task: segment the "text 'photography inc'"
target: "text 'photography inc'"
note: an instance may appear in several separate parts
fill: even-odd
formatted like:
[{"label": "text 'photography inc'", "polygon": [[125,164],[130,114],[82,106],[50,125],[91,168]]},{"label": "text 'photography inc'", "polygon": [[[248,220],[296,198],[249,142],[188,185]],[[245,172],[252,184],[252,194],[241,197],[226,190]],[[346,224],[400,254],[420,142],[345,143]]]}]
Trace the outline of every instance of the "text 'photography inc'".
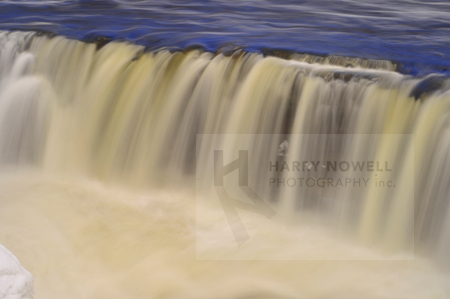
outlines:
[{"label": "text 'photography inc'", "polygon": [[[197,203],[206,202],[223,210],[223,215],[217,215],[216,232],[227,236],[229,240],[229,250],[235,254],[231,259],[240,259],[240,251],[257,250],[261,245],[258,239],[268,226],[279,232],[279,251],[291,245],[288,240],[306,238],[286,225],[296,215],[297,226],[302,224],[298,218],[312,218],[323,227],[331,226],[334,235],[344,234],[356,243],[364,242],[365,235],[372,231],[381,217],[385,223],[395,225],[410,238],[411,231],[405,229],[413,219],[413,197],[406,197],[414,191],[414,155],[413,148],[406,153],[393,154],[387,151],[373,149],[375,143],[391,143],[406,147],[412,145],[413,139],[410,135],[316,135],[197,135]],[[317,254],[299,252],[293,259],[313,259],[359,259],[352,253],[343,249],[335,252],[331,256],[319,250]],[[197,233],[197,259],[221,259],[220,256],[203,255],[209,245],[205,235]],[[197,210],[197,226],[199,230],[204,225],[202,213],[209,213],[200,204]],[[398,255],[388,259],[407,259],[412,256]],[[408,242],[407,251],[413,255],[413,246]],[[378,212],[371,215],[365,211],[369,208]],[[382,213],[390,207],[397,212]],[[363,223],[357,230],[352,228],[357,223]],[[252,149],[264,147],[263,153]],[[387,257],[377,256],[372,259],[383,259]],[[325,246],[319,243],[311,246]]]}]

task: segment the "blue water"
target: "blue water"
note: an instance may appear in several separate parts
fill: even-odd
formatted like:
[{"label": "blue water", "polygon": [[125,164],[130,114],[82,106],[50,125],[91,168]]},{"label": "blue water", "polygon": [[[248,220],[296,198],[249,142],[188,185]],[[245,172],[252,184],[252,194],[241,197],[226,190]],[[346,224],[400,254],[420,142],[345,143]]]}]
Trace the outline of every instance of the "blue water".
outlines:
[{"label": "blue water", "polygon": [[0,29],[45,30],[78,39],[89,39],[96,36],[103,36],[132,41],[156,49],[163,47],[184,47],[192,45],[201,45],[211,52],[228,45],[247,46],[248,51],[260,51],[264,48],[286,49],[301,53],[308,53],[324,55],[330,54],[392,60],[400,63],[402,74],[423,75],[436,72],[450,74],[450,2],[439,0],[434,1],[382,0],[286,0],[282,1],[272,0],[197,0],[189,1],[181,0],[159,1],[154,0],[78,1],[55,1],[23,0],[19,1],[0,1]]}]

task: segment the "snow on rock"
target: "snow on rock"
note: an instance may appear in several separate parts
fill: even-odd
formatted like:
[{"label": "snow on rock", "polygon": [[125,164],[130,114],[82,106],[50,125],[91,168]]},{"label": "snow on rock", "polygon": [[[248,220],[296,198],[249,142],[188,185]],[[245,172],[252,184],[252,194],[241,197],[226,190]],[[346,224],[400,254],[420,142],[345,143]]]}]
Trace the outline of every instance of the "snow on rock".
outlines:
[{"label": "snow on rock", "polygon": [[278,156],[287,156],[287,152],[289,148],[289,144],[287,140],[285,140],[279,145],[278,150],[277,152]]},{"label": "snow on rock", "polygon": [[0,244],[0,299],[32,299],[34,295],[33,283],[34,279],[31,273],[24,269],[18,260],[10,251]]}]

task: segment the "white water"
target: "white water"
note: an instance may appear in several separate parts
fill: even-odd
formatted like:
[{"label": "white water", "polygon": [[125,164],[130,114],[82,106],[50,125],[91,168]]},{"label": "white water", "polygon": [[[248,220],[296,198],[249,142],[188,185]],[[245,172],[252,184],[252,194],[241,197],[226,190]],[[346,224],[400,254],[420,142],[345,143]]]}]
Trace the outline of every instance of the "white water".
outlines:
[{"label": "white water", "polygon": [[[35,37],[27,33],[0,33],[0,147],[1,179],[0,242],[9,248],[35,277],[36,298],[346,298],[446,298],[450,287],[446,270],[437,270],[430,257],[444,266],[448,261],[448,182],[448,125],[449,97],[444,89],[433,94],[420,94],[418,102],[410,95],[418,81],[390,71],[392,65],[380,61],[379,70],[358,68],[358,60],[351,60],[356,68],[346,68],[238,53],[230,57],[197,51],[145,53],[142,47],[121,43],[111,43],[96,51],[96,46],[62,38]],[[309,195],[283,191],[277,200],[292,217],[306,211],[314,212],[343,227],[349,238],[337,237],[321,226],[307,223],[287,229],[278,222],[267,223],[250,215],[248,223],[264,231],[248,249],[236,255],[228,250],[221,234],[217,234],[213,227],[225,219],[222,210],[216,210],[207,205],[196,206],[193,186],[195,170],[195,137],[197,133],[209,134],[238,133],[287,134],[385,134],[376,140],[352,139],[342,145],[342,155],[353,158],[366,151],[374,156],[397,161],[399,170],[392,174],[402,187],[391,193],[372,189],[366,194],[345,194],[348,199],[358,196],[360,204],[349,201],[328,205],[308,203]],[[217,140],[200,143],[200,157],[211,149],[214,143],[221,143],[231,148],[246,145],[261,156],[274,156],[281,141],[274,135],[263,141],[253,134],[238,145],[217,134]],[[196,261],[195,233],[208,234],[215,249],[207,248],[203,253],[241,261]],[[305,139],[304,135],[292,135],[289,152],[303,153],[308,144],[327,144],[328,139]],[[337,252],[359,261],[269,261],[274,260],[292,260],[317,253],[333,259]],[[389,134],[414,134],[414,142],[393,142]],[[392,260],[409,253],[413,241],[416,255],[414,260]],[[254,179],[257,190],[266,193],[262,174]],[[199,220],[210,222],[211,226],[195,227]],[[196,219],[196,209],[208,216],[204,219]],[[200,162],[196,172],[202,174],[207,167]],[[382,251],[378,247],[394,250],[394,257]],[[312,153],[321,158],[328,153],[324,150]],[[409,209],[414,215],[414,223],[407,220]],[[284,252],[272,244],[283,244]]]}]

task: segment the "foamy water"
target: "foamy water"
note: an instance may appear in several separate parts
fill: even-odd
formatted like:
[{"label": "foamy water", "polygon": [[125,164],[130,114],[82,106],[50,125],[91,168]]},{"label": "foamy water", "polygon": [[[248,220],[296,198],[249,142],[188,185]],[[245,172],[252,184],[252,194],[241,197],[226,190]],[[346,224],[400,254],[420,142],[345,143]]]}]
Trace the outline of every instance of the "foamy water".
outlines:
[{"label": "foamy water", "polygon": [[[421,298],[445,298],[449,291],[448,264],[450,208],[448,204],[450,159],[449,82],[444,77],[412,78],[395,72],[395,62],[344,57],[321,57],[293,55],[283,59],[237,50],[227,55],[199,50],[149,52],[139,45],[115,42],[103,46],[57,37],[42,36],[25,32],[0,32],[0,204],[0,242],[10,249],[34,276],[37,298]],[[397,187],[380,189],[373,185],[365,189],[275,189],[269,184],[268,161],[292,164],[303,161],[383,161],[392,166],[390,171],[344,172],[322,168],[304,173],[309,176],[337,179],[350,175],[394,181]],[[220,192],[234,205],[239,198],[239,213],[235,214],[217,198]],[[277,211],[269,217],[256,208],[263,202]],[[242,229],[234,230],[241,220],[250,238],[241,243]],[[243,165],[232,162],[243,150],[248,159]],[[302,173],[277,172],[278,180]],[[224,167],[220,173],[211,170],[221,161]],[[224,179],[226,165],[234,172]],[[221,160],[215,160],[217,150],[223,150]],[[286,153],[278,155],[282,144]],[[249,199],[242,195],[257,194]]]},{"label": "foamy water", "polygon": [[[248,249],[248,256],[241,252],[240,261],[225,260],[219,261],[196,260],[195,239],[196,226],[195,197],[191,191],[131,190],[80,178],[55,176],[34,171],[15,171],[1,174],[0,181],[2,208],[0,212],[1,240],[19,259],[24,267],[34,274],[36,299],[43,298],[334,298],[447,298],[450,288],[448,275],[439,272],[419,256],[413,260],[379,261],[381,253],[340,242],[333,238],[319,227],[299,225],[296,229],[299,239],[292,239],[292,233],[283,234],[277,221],[265,226],[265,234],[258,236],[261,247]],[[360,261],[305,260],[293,262],[300,255],[318,254],[331,257],[340,250],[356,253]],[[211,242],[215,244],[214,256],[220,254],[223,259],[236,259],[235,255],[227,249],[228,243],[223,242],[220,234],[210,234]],[[201,210],[219,222],[224,217],[222,211],[200,205]],[[256,217],[250,221],[256,226],[266,225]],[[279,252],[280,244],[284,244],[284,252]],[[201,228],[199,233],[207,233],[207,228]],[[256,248],[259,256],[253,255]]]}]

